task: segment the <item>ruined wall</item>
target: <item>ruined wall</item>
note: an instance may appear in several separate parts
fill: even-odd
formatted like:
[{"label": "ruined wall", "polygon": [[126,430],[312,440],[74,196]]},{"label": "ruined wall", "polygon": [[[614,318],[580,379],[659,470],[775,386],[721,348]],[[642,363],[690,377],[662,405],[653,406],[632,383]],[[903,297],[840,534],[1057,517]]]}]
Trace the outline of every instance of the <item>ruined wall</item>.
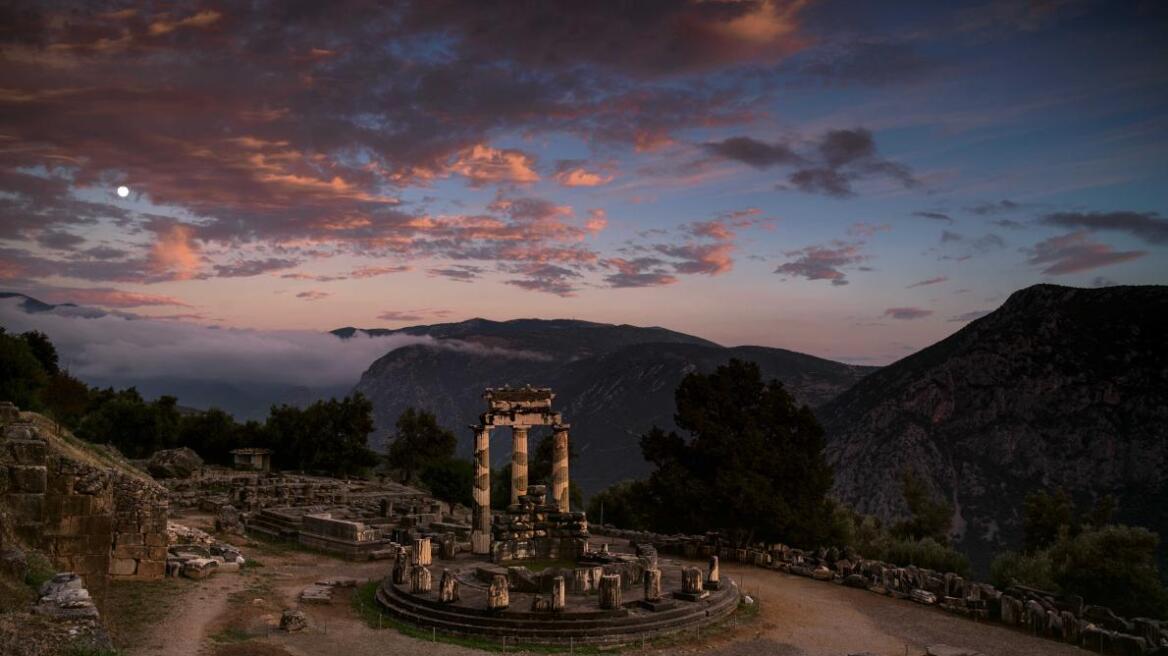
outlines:
[{"label": "ruined wall", "polygon": [[44,552],[58,568],[79,574],[95,599],[102,600],[109,577],[155,579],[165,574],[167,501],[164,489],[111,453],[86,444],[59,430],[45,418],[29,413],[17,416],[11,406],[0,411],[0,500],[2,528],[0,534],[20,547]]},{"label": "ruined wall", "polygon": [[561,512],[557,505],[547,503],[546,486],[534,485],[528,488],[529,494],[519,497],[519,503],[511,505],[506,512],[494,515],[492,530],[491,557],[493,562],[533,559],[560,560],[574,559],[583,552],[589,534],[587,520],[583,512]]}]

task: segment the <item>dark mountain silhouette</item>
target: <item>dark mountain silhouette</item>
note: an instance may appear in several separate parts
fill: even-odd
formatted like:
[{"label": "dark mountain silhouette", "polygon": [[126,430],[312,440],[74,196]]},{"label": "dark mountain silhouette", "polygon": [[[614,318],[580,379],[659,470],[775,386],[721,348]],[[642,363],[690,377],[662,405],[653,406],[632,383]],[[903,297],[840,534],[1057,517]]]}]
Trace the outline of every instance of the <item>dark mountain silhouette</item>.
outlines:
[{"label": "dark mountain silhouette", "polygon": [[[571,436],[578,456],[572,464],[572,478],[589,494],[619,480],[647,475],[649,468],[640,454],[638,436],[654,425],[673,429],[674,391],[685,374],[694,371],[709,371],[735,357],[758,362],[765,377],[782,380],[798,399],[815,407],[842,391],[875,368],[849,365],[781,349],[748,346],[729,348],[699,338],[659,328],[609,325],[569,320],[520,320],[499,322],[476,319],[460,323],[413,327],[397,331],[365,331],[374,334],[403,333],[435,337],[434,345],[413,345],[388,353],[371,365],[355,388],[373,400],[378,428],[377,448],[403,409],[413,406],[436,412],[440,422],[459,435],[459,454],[470,456],[472,435],[468,427],[484,409],[483,388],[529,384],[552,387],[557,395],[555,403],[572,425]],[[507,431],[499,431],[492,443],[492,460],[501,467],[509,460],[510,444]],[[354,335],[357,329],[347,328],[333,332],[345,338]]]},{"label": "dark mountain silhouette", "polygon": [[817,411],[828,433],[828,456],[836,471],[835,494],[860,510],[889,520],[907,513],[901,492],[900,474],[909,468],[925,478],[936,494],[954,505],[953,528],[960,544],[983,568],[993,550],[1021,543],[1021,504],[1027,492],[1064,487],[1084,509],[1108,493],[1119,499],[1118,520],[1150,527],[1168,537],[1168,287],[1152,286],[1081,289],[1039,284],[1015,293],[998,309],[947,338],[866,377]]}]

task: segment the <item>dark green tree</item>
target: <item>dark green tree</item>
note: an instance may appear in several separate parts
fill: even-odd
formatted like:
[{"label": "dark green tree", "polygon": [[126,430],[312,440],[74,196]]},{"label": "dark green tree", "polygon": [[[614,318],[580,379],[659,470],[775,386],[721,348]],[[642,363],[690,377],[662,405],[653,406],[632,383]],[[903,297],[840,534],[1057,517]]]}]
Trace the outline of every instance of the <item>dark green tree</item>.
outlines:
[{"label": "dark green tree", "polygon": [[1043,490],[1026,495],[1023,506],[1024,549],[1028,554],[1053,545],[1062,534],[1070,534],[1077,533],[1076,509],[1073,501],[1066,491],[1060,488],[1051,493]]},{"label": "dark green tree", "polygon": [[609,524],[625,529],[640,530],[646,529],[651,525],[650,518],[654,509],[646,507],[645,500],[647,496],[646,482],[641,481],[621,481],[592,496],[587,507],[587,514],[590,522]]},{"label": "dark green tree", "polygon": [[175,397],[164,396],[151,403],[146,403],[134,388],[114,392],[111,388],[99,391],[90,407],[95,406],[81,421],[77,431],[78,436],[93,443],[112,444],[129,458],[146,458],[155,451],[171,447],[175,445],[180,418]]},{"label": "dark green tree", "polygon": [[30,344],[21,337],[8,334],[0,326],[0,401],[10,401],[23,410],[41,410],[39,394],[48,382],[48,375]]},{"label": "dark green tree", "polygon": [[194,413],[182,417],[179,426],[176,445],[191,448],[208,462],[223,465],[230,465],[232,461],[231,450],[237,448],[251,445],[239,443],[239,427],[231,415],[217,408],[212,408],[202,412]]},{"label": "dark green tree", "polygon": [[373,432],[372,403],[359,392],[339,400],[318,401],[307,408],[304,414],[309,426],[313,468],[338,476],[350,476],[363,472],[377,463],[377,457],[368,447],[368,435]]},{"label": "dark green tree", "polygon": [[396,423],[396,430],[387,455],[387,465],[398,472],[401,482],[408,483],[429,464],[438,463],[452,458],[458,441],[453,433],[439,425],[433,413],[407,408],[400,416]]},{"label": "dark green tree", "polygon": [[51,376],[59,373],[59,356],[54,345],[45,333],[38,331],[28,331],[19,335],[27,344],[47,375]]},{"label": "dark green tree", "polygon": [[88,386],[62,369],[50,377],[46,386],[41,390],[40,395],[42,404],[47,413],[57,421],[72,429],[76,429],[81,420],[88,410],[90,405],[90,390]]},{"label": "dark green tree", "polygon": [[473,463],[468,460],[450,458],[443,461],[427,464],[423,469],[420,475],[420,480],[431,492],[435,497],[453,503],[457,503],[469,507],[473,506]]},{"label": "dark green tree", "polygon": [[929,538],[942,545],[948,544],[948,535],[951,525],[953,511],[952,506],[945,502],[934,500],[928,485],[913,470],[906,470],[902,475],[902,492],[911,515],[909,519],[898,522],[892,526],[891,533],[898,538],[917,541]]},{"label": "dark green tree", "polygon": [[1156,534],[1144,528],[1112,525],[1083,532],[1073,537],[1063,535],[1049,550],[1055,581],[1063,592],[1080,595],[1090,603],[1109,607],[1119,615],[1128,617],[1147,616],[1159,618],[1168,617],[1168,593],[1163,584],[1156,566],[1156,552],[1159,540]]},{"label": "dark green tree", "polygon": [[808,407],[798,405],[779,381],[763,382],[758,365],[734,359],[710,374],[689,373],[676,390],[676,425],[688,434],[688,439],[655,428],[641,438],[642,453],[656,467],[647,483],[647,502],[659,510],[653,517],[657,530],[695,532],[720,529],[739,543],[779,539],[798,544],[816,544],[830,529],[830,512],[824,501],[833,476],[823,457],[823,431]]}]

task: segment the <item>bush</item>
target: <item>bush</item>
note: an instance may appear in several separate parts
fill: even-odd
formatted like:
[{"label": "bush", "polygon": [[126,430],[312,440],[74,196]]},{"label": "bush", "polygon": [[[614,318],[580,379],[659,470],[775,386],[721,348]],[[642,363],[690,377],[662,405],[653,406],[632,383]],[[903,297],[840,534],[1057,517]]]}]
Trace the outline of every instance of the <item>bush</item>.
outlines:
[{"label": "bush", "polygon": [[990,582],[1001,590],[1013,585],[1022,585],[1049,591],[1057,591],[1059,586],[1054,582],[1053,567],[1049,553],[1042,551],[1029,554],[1007,551],[997,556],[992,562],[990,568]]},{"label": "bush", "polygon": [[646,514],[650,510],[644,507],[645,483],[637,481],[624,481],[615,484],[596,494],[588,501],[587,512],[590,521],[609,524],[623,529],[644,530],[650,525]]},{"label": "bush", "polygon": [[969,559],[963,554],[930,538],[925,538],[919,541],[891,538],[885,542],[883,552],[876,558],[902,566],[913,565],[942,572],[954,572],[963,576],[968,576],[970,570]]},{"label": "bush", "polygon": [[1084,532],[1072,538],[1061,538],[1050,550],[1054,580],[1065,593],[1080,595],[1090,603],[1108,606],[1123,617],[1146,616],[1160,618],[1168,617],[1168,592],[1163,585],[1155,564],[1155,555],[1159,540],[1156,534],[1143,528],[1114,525]]}]

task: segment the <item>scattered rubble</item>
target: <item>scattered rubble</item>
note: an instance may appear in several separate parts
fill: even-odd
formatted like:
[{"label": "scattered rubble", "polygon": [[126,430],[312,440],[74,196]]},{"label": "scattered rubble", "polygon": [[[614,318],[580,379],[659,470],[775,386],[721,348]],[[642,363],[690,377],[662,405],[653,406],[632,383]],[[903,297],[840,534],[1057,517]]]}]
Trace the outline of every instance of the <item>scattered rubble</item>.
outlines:
[{"label": "scattered rubble", "polygon": [[308,624],[306,615],[301,611],[297,609],[285,609],[281,615],[279,627],[286,632],[296,632],[306,629]]}]

